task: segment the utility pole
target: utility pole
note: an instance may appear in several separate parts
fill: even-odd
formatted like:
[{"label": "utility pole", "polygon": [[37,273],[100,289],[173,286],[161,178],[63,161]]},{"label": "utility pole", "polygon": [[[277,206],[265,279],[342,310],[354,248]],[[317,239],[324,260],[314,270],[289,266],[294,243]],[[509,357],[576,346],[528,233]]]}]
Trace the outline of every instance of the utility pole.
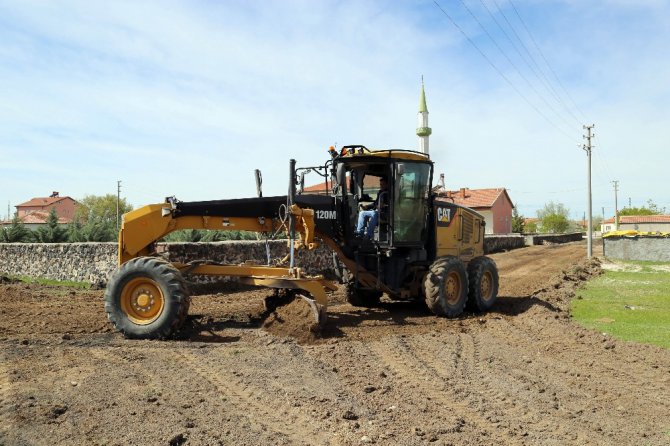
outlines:
[{"label": "utility pole", "polygon": [[615,230],[619,231],[618,230],[619,219],[618,212],[618,186],[619,180],[616,180],[612,181],[613,185],[614,185],[615,199]]},{"label": "utility pole", "polygon": [[119,213],[120,211],[120,196],[121,184],[121,180],[117,180],[117,196],[116,217],[116,226],[117,232],[119,231],[120,217]]},{"label": "utility pole", "polygon": [[593,254],[592,243],[593,230],[592,219],[592,202],[591,179],[591,157],[593,145],[592,144],[592,139],[595,135],[592,131],[594,124],[589,125],[591,126],[584,125],[583,128],[587,131],[587,135],[583,135],[583,138],[588,142],[581,147],[586,151],[588,160],[587,178],[588,184],[588,224],[587,247],[587,257],[591,258]]},{"label": "utility pole", "polygon": [[631,202],[631,197],[629,197],[628,202],[628,207],[630,208],[632,207]]}]

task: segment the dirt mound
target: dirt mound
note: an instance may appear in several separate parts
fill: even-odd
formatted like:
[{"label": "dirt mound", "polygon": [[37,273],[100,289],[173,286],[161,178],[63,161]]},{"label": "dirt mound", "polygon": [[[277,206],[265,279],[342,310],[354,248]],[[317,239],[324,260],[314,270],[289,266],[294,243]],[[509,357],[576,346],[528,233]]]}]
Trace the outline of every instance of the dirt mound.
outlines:
[{"label": "dirt mound", "polygon": [[553,305],[558,309],[564,311],[568,311],[571,299],[575,296],[576,290],[580,288],[584,283],[592,278],[602,274],[601,261],[596,257],[591,259],[586,259],[564,270],[551,281],[549,285],[538,290],[533,294],[538,298]]},{"label": "dirt mound", "polygon": [[302,344],[311,343],[319,338],[319,326],[316,321],[313,311],[309,304],[301,298],[297,297],[289,303],[279,306],[272,312],[268,316],[263,324],[264,329],[275,336],[282,337],[292,337]]}]

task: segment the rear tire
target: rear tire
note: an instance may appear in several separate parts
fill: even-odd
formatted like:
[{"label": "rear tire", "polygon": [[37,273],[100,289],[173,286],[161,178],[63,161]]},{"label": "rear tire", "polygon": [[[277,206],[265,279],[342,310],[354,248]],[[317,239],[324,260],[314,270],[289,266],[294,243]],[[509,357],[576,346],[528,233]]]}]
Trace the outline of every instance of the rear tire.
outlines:
[{"label": "rear tire", "polygon": [[436,315],[452,318],[461,316],[465,307],[468,297],[468,280],[464,263],[459,258],[452,256],[446,256],[436,260],[431,266],[424,280],[424,287],[425,301],[429,309]]},{"label": "rear tire", "polygon": [[165,339],[174,335],[183,324],[187,316],[190,302],[185,282],[179,270],[163,259],[152,257],[138,257],[123,264],[116,270],[110,279],[104,297],[105,309],[110,321],[126,338],[141,339]]},{"label": "rear tire", "polygon": [[474,259],[468,264],[469,292],[468,308],[477,311],[483,312],[489,310],[494,304],[497,299],[499,284],[499,276],[495,262],[490,258],[481,256]]},{"label": "rear tire", "polygon": [[347,284],[347,301],[353,306],[370,308],[380,306],[380,300],[383,294],[383,291],[363,289],[356,287],[355,282],[351,281]]}]

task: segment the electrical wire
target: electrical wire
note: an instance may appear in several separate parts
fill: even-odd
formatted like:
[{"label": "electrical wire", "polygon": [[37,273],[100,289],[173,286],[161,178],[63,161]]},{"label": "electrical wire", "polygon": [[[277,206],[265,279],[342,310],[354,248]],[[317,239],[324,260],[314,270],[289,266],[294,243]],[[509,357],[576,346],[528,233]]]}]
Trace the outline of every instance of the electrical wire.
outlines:
[{"label": "electrical wire", "polygon": [[436,0],[433,0],[434,3],[440,10],[459,31],[466,39],[480,54],[495,71],[514,89],[517,94],[547,122],[558,131],[572,141],[576,140],[562,129],[559,127],[544,114],[533,104],[529,100],[510,80],[490,59],[470,37],[465,32],[458,24],[442,7]]},{"label": "electrical wire", "polygon": [[[533,36],[517,9],[512,0],[508,0],[520,22],[529,36],[533,44],[559,85],[568,98],[571,102],[574,107],[582,116],[586,121],[586,116],[585,114],[576,103],[572,97],[562,83],[556,73],[551,66]],[[570,109],[566,107],[566,108],[575,119],[578,121],[580,120],[574,115]]]},{"label": "electrical wire", "polygon": [[522,72],[498,43],[496,39],[492,36],[488,30],[481,22],[473,12],[467,5],[464,0],[460,0],[461,3],[470,15],[473,18],[495,46],[508,62],[516,71],[519,75],[528,85],[531,89],[553,113],[569,127],[571,124],[559,113],[555,109],[535,87]]},{"label": "electrical wire", "polygon": [[[539,72],[553,94],[565,109],[576,122],[582,124],[569,107],[567,106],[551,83],[551,82],[538,64],[535,57],[532,54],[523,40],[517,32],[515,27],[509,19],[497,1],[498,0],[493,0],[499,13],[504,19],[516,38],[519,42],[533,64]],[[539,48],[539,46],[535,45]]]},{"label": "electrical wire", "polygon": [[[480,0],[480,1],[492,19],[505,36],[518,55],[520,59],[522,59],[526,66],[532,71],[535,76],[554,99],[567,109],[566,105],[551,84],[544,73],[538,68],[534,67],[533,64],[537,65],[531,56],[530,62],[525,54],[520,50],[518,46],[498,19],[491,9],[490,9],[485,0]],[[505,16],[506,22],[510,23]],[[497,9],[501,12],[499,8]]]}]

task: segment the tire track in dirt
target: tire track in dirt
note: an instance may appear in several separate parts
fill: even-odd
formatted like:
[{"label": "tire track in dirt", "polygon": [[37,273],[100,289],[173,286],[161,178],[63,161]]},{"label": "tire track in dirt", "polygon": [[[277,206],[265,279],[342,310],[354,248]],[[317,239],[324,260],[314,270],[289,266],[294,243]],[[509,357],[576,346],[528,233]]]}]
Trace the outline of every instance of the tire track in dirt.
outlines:
[{"label": "tire track in dirt", "polygon": [[[510,438],[506,441],[526,443],[525,437],[532,437],[532,432],[548,430],[558,424],[523,405],[517,404],[517,392],[521,390],[517,383],[496,384],[501,378],[501,371],[491,371],[483,364],[489,364],[488,357],[484,357],[478,336],[466,332],[455,336],[451,335],[446,338],[428,339],[421,337],[414,337],[406,344],[406,349],[416,355],[416,361],[440,379],[447,383],[447,387],[466,402],[470,408],[478,413],[483,420],[492,428],[506,431]],[[452,357],[451,362],[443,362],[440,358]],[[547,408],[550,402],[545,400],[544,404]],[[511,389],[505,384],[513,384]],[[533,400],[533,405],[539,402]]]},{"label": "tire track in dirt", "polygon": [[[551,350],[552,362],[564,362],[583,370],[598,371],[626,386],[640,384],[640,389],[656,403],[663,404],[669,399],[664,399],[659,395],[668,394],[669,384],[667,379],[664,384],[657,381],[659,365],[649,366],[641,370],[640,363],[644,363],[646,358],[639,352],[657,348],[652,346],[638,346],[632,348],[624,342],[580,327],[575,325],[573,333],[557,335],[557,333],[564,330],[564,324],[557,324],[550,319],[530,318],[521,318],[521,320],[513,320],[507,321],[510,326],[507,331],[518,340],[534,339],[537,345],[543,346],[545,350]],[[670,364],[666,364],[666,370],[670,371]],[[624,352],[620,354],[617,350]]]},{"label": "tire track in dirt", "polygon": [[[522,435],[526,428],[525,423],[537,424],[542,421],[541,417],[536,416],[534,412],[529,413],[522,408],[513,403],[517,388],[510,390],[505,386],[499,387],[494,385],[496,379],[500,379],[499,373],[493,376],[483,367],[484,361],[489,364],[489,358],[483,358],[481,352],[480,341],[477,336],[468,333],[456,336],[456,350],[451,352],[446,342],[429,342],[425,339],[415,339],[411,347],[419,359],[425,366],[433,369],[435,373],[450,384],[457,394],[461,395],[490,423],[498,428],[507,429],[511,435]],[[445,367],[444,362],[433,360],[451,354],[459,359],[455,362],[457,368]],[[515,420],[513,424],[503,422],[507,417]]]},{"label": "tire track in dirt", "polygon": [[278,444],[308,444],[303,441],[305,434],[291,424],[286,422],[287,420],[281,416],[286,414],[285,408],[278,408],[265,405],[259,390],[247,385],[232,374],[223,375],[226,371],[205,364],[205,360],[190,353],[177,353],[174,358],[184,367],[193,371],[216,389],[222,399],[235,415],[246,418],[261,431],[269,431],[280,437],[276,439]]},{"label": "tire track in dirt", "polygon": [[[528,353],[533,353],[538,360],[548,360],[547,367],[569,370],[565,365],[594,373],[598,371],[603,373],[608,377],[626,385],[644,382],[645,393],[652,395],[656,392],[667,393],[668,385],[657,382],[659,365],[648,366],[641,371],[641,364],[647,359],[640,351],[654,350],[658,347],[638,345],[633,348],[626,343],[584,328],[573,323],[558,319],[554,315],[538,313],[533,315],[525,314],[503,320],[500,327],[496,329],[496,334],[507,341],[508,345],[523,345],[532,339],[532,348],[527,350]],[[662,398],[651,398],[659,403],[663,403]],[[666,364],[666,370],[670,370],[670,365]],[[626,353],[618,353],[617,349]],[[565,330],[569,327],[570,331]]]},{"label": "tire track in dirt", "polygon": [[[636,359],[631,360],[637,353],[620,344],[616,349],[596,338],[598,334],[576,327],[577,333],[561,337],[552,329],[546,329],[540,333],[514,321],[506,331],[506,345],[513,345],[533,339],[536,348],[527,350],[523,353],[530,359],[522,368],[517,364],[507,364],[510,376],[531,375],[552,394],[556,394],[562,410],[572,422],[582,425],[584,435],[601,436],[600,432],[616,432],[623,438],[630,437],[645,438],[649,432],[661,432],[668,429],[668,423],[663,421],[663,414],[668,414],[667,403],[670,399],[670,378],[661,379],[663,371],[650,366],[644,368],[640,363],[645,361]],[[615,418],[602,416],[603,411],[637,417],[638,422],[621,427]],[[639,349],[654,349],[654,347],[638,346]],[[666,373],[670,371],[670,366],[666,365]]]},{"label": "tire track in dirt", "polygon": [[[411,389],[417,389],[425,398],[437,401],[458,416],[461,420],[454,430],[466,430],[475,437],[485,437],[484,444],[510,444],[511,437],[509,432],[502,434],[491,429],[491,423],[475,408],[468,403],[463,401],[464,396],[445,383],[451,384],[452,380],[441,375],[418,356],[408,344],[405,338],[394,338],[381,343],[369,344],[372,349],[383,363],[389,368],[404,387]],[[451,357],[451,361],[447,367],[455,371],[460,368],[461,355],[456,345],[455,352]]]},{"label": "tire track in dirt", "polygon": [[[586,432],[575,432],[574,426],[566,422],[567,415],[559,403],[559,397],[562,385],[554,385],[555,381],[547,380],[542,370],[533,367],[534,362],[525,353],[514,348],[510,350],[508,344],[502,340],[483,332],[476,334],[469,333],[463,336],[465,350],[472,353],[464,355],[467,364],[464,368],[465,372],[463,379],[471,393],[490,396],[479,403],[492,412],[497,422],[506,422],[508,426],[514,425],[513,429],[522,433],[528,442],[537,441],[547,444],[560,444],[566,440],[576,440],[581,436],[592,440],[605,441],[598,433],[594,433],[590,427]],[[466,381],[468,375],[471,379]]]},{"label": "tire track in dirt", "polygon": [[[541,305],[511,318],[489,318],[481,322],[486,323],[485,330],[475,330],[477,338],[482,337],[481,359],[494,358],[502,367],[503,373],[491,381],[500,387],[518,383],[517,392],[529,406],[555,422],[548,431],[552,437],[562,432],[565,439],[579,443],[586,439],[598,439],[603,443],[611,442],[613,433],[623,443],[635,437],[645,442],[650,433],[658,434],[667,431],[667,424],[662,421],[662,414],[667,413],[667,402],[670,398],[670,376],[663,377],[663,370],[670,371],[665,352],[653,346],[635,345],[603,337],[598,333],[583,328],[565,318],[565,314],[556,313]],[[603,412],[638,417],[639,421],[622,428],[614,416],[603,416]],[[556,407],[547,411],[545,402],[533,395],[534,390],[555,397]],[[650,365],[642,352],[646,352],[658,362]],[[475,363],[481,368],[487,362],[479,360]],[[568,431],[560,426],[573,425]],[[651,412],[652,416],[644,415]]]},{"label": "tire track in dirt", "polygon": [[273,382],[266,382],[266,388],[242,378],[245,372],[232,372],[221,365],[223,363],[209,352],[181,352],[176,355],[176,359],[184,366],[194,371],[203,379],[215,387],[228,406],[232,404],[234,410],[238,416],[248,418],[251,422],[260,425],[261,430],[274,432],[282,436],[286,444],[302,444],[306,445],[319,444],[340,444],[335,432],[324,430],[324,426],[318,427],[314,416],[306,413],[311,406],[302,402],[300,398],[294,395],[294,389],[285,381],[277,387]]},{"label": "tire track in dirt", "polygon": [[[96,349],[91,353],[109,366],[111,375],[123,374],[125,379],[119,385],[121,392],[130,395],[137,394],[137,416],[147,417],[146,409],[153,415],[173,420],[168,427],[148,432],[139,444],[178,444],[187,439],[187,444],[201,445],[218,444],[237,444],[241,445],[274,444],[280,445],[299,444],[283,434],[273,418],[265,418],[273,422],[258,422],[248,404],[240,404],[230,391],[223,394],[221,380],[212,379],[206,372],[213,375],[223,370],[195,367],[199,361],[205,361],[198,353],[215,356],[214,362],[221,357],[215,353],[215,349],[199,343],[168,344],[164,342],[152,341],[139,343],[131,341],[128,349]],[[138,437],[144,434],[135,430],[121,440],[136,442]],[[220,379],[228,379],[227,374]],[[233,349],[224,347],[227,352]]]}]

